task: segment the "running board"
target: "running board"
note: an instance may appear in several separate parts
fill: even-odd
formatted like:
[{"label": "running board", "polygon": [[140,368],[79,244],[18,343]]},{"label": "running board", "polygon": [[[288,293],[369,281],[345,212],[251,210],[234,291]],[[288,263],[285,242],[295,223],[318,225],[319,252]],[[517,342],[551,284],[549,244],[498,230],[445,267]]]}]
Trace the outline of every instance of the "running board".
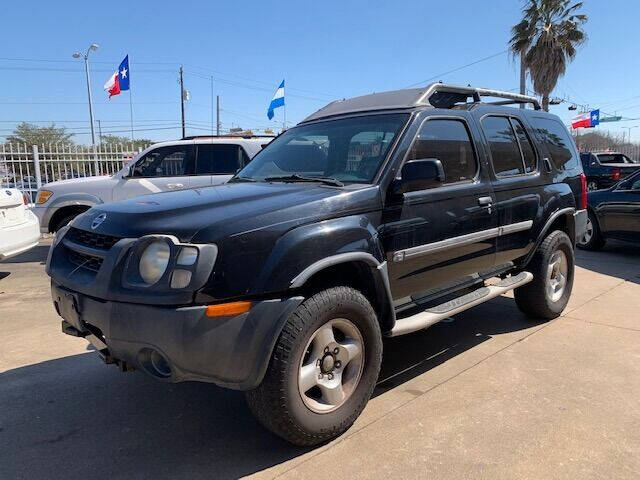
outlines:
[{"label": "running board", "polygon": [[421,330],[463,311],[501,295],[504,293],[528,283],[533,280],[533,275],[529,272],[524,271],[514,276],[508,277],[493,285],[482,287],[472,292],[439,305],[430,308],[424,311],[409,317],[397,320],[394,327],[387,335],[391,337],[398,336]]}]

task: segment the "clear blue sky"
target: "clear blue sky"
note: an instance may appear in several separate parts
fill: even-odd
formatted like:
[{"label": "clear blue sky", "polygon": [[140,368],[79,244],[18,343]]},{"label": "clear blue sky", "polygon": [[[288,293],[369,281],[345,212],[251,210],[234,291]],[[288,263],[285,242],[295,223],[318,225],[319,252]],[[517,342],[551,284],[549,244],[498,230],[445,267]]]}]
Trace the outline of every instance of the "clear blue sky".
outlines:
[{"label": "clear blue sky", "polygon": [[[102,86],[124,56],[129,53],[136,135],[159,140],[179,137],[179,113],[178,64],[184,64],[186,86],[192,95],[186,111],[189,134],[207,134],[211,124],[211,90],[209,75],[215,76],[215,91],[221,98],[223,129],[233,126],[248,128],[280,127],[282,120],[280,109],[273,122],[267,121],[266,110],[275,88],[284,77],[287,84],[287,122],[293,124],[333,99],[404,87],[429,79],[509,90],[518,88],[518,66],[506,53],[453,73],[444,73],[506,49],[510,27],[520,19],[521,1],[495,0],[479,8],[480,2],[468,0],[387,2],[370,0],[310,2],[164,2],[148,0],[131,2],[8,2],[3,5],[3,23],[0,32],[0,66],[2,82],[0,90],[0,140],[19,121],[54,122],[74,130],[76,142],[89,142],[85,79],[80,61],[71,59],[71,54],[95,41],[101,48],[92,54],[92,84],[96,119],[102,120],[102,130],[129,133],[129,100],[126,92],[108,101]],[[640,117],[640,93],[637,31],[640,3],[623,0],[586,0],[584,11],[590,18],[586,28],[589,39],[556,87],[556,94],[607,112],[618,112],[628,118]],[[566,104],[552,110],[567,121],[572,115]],[[608,125],[619,133],[622,126],[640,125],[640,120]]]}]

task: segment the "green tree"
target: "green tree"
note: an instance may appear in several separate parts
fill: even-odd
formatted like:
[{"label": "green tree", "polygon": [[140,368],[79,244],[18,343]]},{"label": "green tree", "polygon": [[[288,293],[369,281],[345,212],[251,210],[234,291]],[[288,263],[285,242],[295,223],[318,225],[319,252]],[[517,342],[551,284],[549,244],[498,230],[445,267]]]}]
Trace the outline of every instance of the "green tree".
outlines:
[{"label": "green tree", "polygon": [[143,148],[143,149],[150,145],[153,142],[149,139],[136,139],[132,140],[128,137],[108,134],[101,135],[101,141],[102,145],[120,145],[133,146],[134,149]]},{"label": "green tree", "polygon": [[523,10],[523,19],[512,28],[512,36],[509,43],[510,50],[515,55],[521,55],[521,59],[530,73],[535,93],[542,95],[542,102],[544,110],[548,111],[549,97],[556,85],[558,80],[565,72],[568,63],[574,59],[577,52],[577,47],[584,43],[587,37],[581,27],[587,20],[587,15],[575,13],[582,7],[583,2],[577,2],[572,4],[572,0],[527,0]]},{"label": "green tree", "polygon": [[63,144],[66,145],[74,143],[71,139],[73,134],[67,132],[65,127],[56,127],[53,123],[47,127],[41,127],[25,122],[23,122],[15,127],[12,135],[7,136],[6,141],[8,143],[25,144],[29,146],[34,145]]}]

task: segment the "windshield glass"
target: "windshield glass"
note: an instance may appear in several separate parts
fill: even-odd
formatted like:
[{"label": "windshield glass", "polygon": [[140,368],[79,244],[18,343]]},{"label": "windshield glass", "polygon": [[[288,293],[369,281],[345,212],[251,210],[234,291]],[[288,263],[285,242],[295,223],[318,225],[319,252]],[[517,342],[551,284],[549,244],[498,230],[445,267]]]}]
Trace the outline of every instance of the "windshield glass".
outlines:
[{"label": "windshield glass", "polygon": [[295,175],[299,176],[331,178],[347,183],[370,183],[382,164],[391,145],[408,118],[408,114],[379,114],[375,115],[328,121],[294,127],[282,134],[261,151],[248,165],[237,174],[236,179],[249,179],[260,181]]}]

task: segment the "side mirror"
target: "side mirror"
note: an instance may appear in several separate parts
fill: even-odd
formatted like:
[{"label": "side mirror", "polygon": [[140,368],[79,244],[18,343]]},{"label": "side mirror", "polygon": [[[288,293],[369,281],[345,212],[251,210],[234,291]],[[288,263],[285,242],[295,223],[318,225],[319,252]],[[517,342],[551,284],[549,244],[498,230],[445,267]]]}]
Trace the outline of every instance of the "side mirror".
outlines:
[{"label": "side mirror", "polygon": [[445,173],[441,161],[436,158],[410,160],[405,163],[401,171],[401,178],[394,181],[393,188],[395,194],[401,194],[416,191],[423,190],[437,186],[445,181]]}]

